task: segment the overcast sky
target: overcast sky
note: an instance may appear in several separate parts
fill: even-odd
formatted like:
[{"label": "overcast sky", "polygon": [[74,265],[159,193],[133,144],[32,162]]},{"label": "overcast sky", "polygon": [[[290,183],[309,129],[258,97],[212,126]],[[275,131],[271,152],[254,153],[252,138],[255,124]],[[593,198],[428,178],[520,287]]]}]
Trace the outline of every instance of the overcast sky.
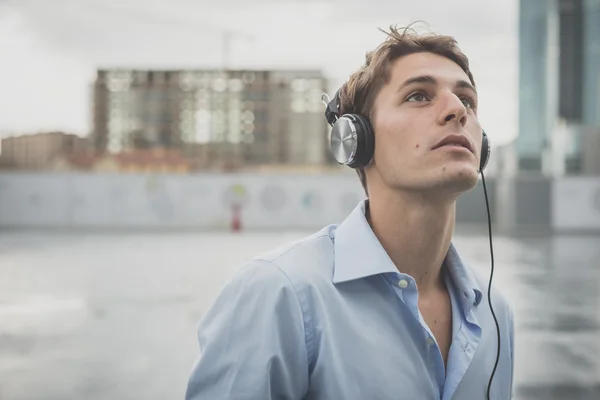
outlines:
[{"label": "overcast sky", "polygon": [[91,130],[90,87],[97,67],[179,68],[218,67],[223,63],[222,32],[230,30],[240,33],[231,41],[228,66],[236,68],[321,68],[330,79],[332,92],[363,62],[365,52],[376,46],[384,37],[376,28],[419,20],[427,22],[430,30],[455,36],[469,57],[480,94],[480,119],[495,144],[504,143],[517,135],[518,97],[518,0],[490,1],[466,0],[395,1],[387,0],[218,0],[0,0],[0,134],[5,135],[50,130],[62,130],[85,135]]}]

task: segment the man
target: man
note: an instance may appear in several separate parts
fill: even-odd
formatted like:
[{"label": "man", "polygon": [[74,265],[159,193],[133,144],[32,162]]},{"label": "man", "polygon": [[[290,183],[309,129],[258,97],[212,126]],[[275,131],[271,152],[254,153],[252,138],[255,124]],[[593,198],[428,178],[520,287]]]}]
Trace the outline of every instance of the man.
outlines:
[{"label": "man", "polygon": [[[459,195],[477,186],[482,144],[482,129],[477,117],[477,94],[467,58],[449,36],[427,35],[391,28],[384,43],[366,55],[366,63],[339,91],[340,114],[361,114],[371,125],[375,140],[374,152],[357,169],[367,196],[341,224],[326,227],[313,235],[251,260],[228,282],[200,323],[198,335],[202,352],[191,374],[186,395],[187,400],[244,399],[370,400],[407,399],[485,399],[489,378],[496,363],[497,339],[496,327],[486,298],[488,282],[465,266],[451,243],[455,222],[455,205]],[[512,391],[513,359],[513,323],[511,310],[502,296],[492,290],[492,303],[500,328],[500,355],[491,388],[491,399],[510,399]]]}]

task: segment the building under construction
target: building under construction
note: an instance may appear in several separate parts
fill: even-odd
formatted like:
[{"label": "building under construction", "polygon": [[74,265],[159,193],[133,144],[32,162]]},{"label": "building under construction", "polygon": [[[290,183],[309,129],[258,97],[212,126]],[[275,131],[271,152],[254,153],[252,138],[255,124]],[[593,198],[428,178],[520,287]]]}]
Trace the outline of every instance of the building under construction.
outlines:
[{"label": "building under construction", "polygon": [[154,148],[179,149],[189,156],[199,159],[208,167],[275,164],[313,165],[332,163],[327,148],[328,127],[323,116],[324,107],[319,97],[326,89],[326,80],[320,71],[306,70],[265,71],[261,70],[115,70],[98,70],[93,92],[93,124],[92,142],[96,153],[117,153],[131,149]]}]

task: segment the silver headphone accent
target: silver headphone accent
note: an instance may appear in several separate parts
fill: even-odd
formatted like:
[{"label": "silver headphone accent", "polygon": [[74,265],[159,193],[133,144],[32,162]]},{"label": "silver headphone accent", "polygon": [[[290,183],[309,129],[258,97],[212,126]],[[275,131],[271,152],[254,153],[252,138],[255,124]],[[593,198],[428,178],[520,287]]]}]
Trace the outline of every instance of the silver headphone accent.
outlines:
[{"label": "silver headphone accent", "polygon": [[355,160],[358,143],[357,134],[355,124],[356,120],[353,115],[345,115],[338,119],[331,131],[330,144],[332,154],[338,163],[343,164],[350,164]]}]

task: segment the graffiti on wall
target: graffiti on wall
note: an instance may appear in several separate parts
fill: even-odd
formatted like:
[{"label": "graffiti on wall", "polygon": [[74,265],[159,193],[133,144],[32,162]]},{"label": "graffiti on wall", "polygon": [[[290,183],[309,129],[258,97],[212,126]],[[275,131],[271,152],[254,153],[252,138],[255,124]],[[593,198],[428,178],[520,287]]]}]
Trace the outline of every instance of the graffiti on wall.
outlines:
[{"label": "graffiti on wall", "polygon": [[323,196],[319,192],[312,190],[306,192],[302,195],[300,200],[303,208],[307,210],[314,211],[321,209],[323,206]]},{"label": "graffiti on wall", "polygon": [[248,204],[249,200],[249,195],[248,191],[244,185],[240,183],[235,183],[226,189],[223,195],[223,201],[226,206],[230,208],[233,207],[242,207]]}]

